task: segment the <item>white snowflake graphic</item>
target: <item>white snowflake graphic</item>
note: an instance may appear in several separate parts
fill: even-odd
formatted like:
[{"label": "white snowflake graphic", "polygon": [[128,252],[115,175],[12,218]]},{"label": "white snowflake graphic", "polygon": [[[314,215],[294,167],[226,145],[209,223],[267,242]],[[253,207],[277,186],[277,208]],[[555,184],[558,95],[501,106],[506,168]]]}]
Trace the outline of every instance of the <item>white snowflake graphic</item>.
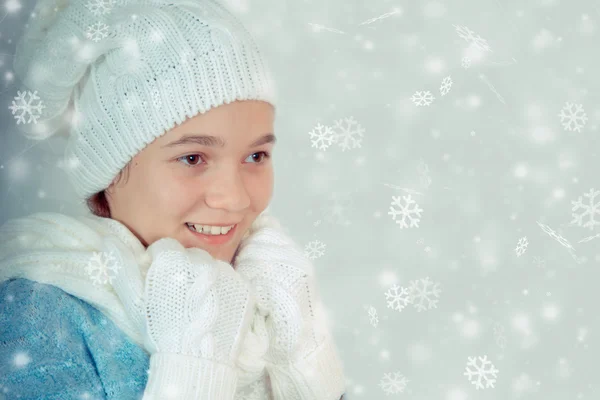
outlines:
[{"label": "white snowflake graphic", "polygon": [[331,144],[335,142],[335,136],[334,132],[331,127],[323,125],[320,123],[318,123],[313,130],[308,133],[311,139],[312,147],[318,148],[320,150],[326,150]]},{"label": "white snowflake graphic", "polygon": [[487,360],[487,356],[485,354],[483,357],[479,357],[480,364],[477,363],[476,357],[469,357],[464,375],[468,377],[469,381],[473,383],[477,390],[487,388],[493,388],[496,381],[497,374],[499,371],[492,365],[491,361]]},{"label": "white snowflake graphic", "polygon": [[446,95],[450,90],[453,83],[451,76],[448,76],[443,79],[443,80],[440,87],[440,92],[442,96]]},{"label": "white snowflake graphic", "polygon": [[411,98],[411,99],[415,105],[419,106],[428,106],[432,103],[435,98],[431,93],[430,91],[416,91]]},{"label": "white snowflake graphic", "polygon": [[573,131],[580,132],[587,122],[588,118],[581,104],[575,104],[567,102],[558,115],[563,126],[565,130],[569,131]]},{"label": "white snowflake graphic", "polygon": [[313,241],[312,241],[307,244],[304,251],[304,255],[311,260],[317,259],[318,258],[324,255],[324,250],[326,246],[325,244],[317,240]]},{"label": "white snowflake graphic", "polygon": [[334,142],[338,144],[343,151],[353,148],[360,148],[363,135],[365,131],[351,115],[350,117],[336,120],[334,124]]},{"label": "white snowflake graphic", "polygon": [[518,257],[520,257],[526,251],[528,244],[528,242],[527,237],[523,237],[519,239],[517,246],[515,249],[515,251]]},{"label": "white snowflake graphic", "polygon": [[394,284],[385,294],[387,301],[387,307],[393,309],[397,311],[402,311],[406,305],[410,303],[412,299],[408,288],[397,286],[399,285]]},{"label": "white snowflake graphic", "polygon": [[94,252],[93,256],[90,259],[86,267],[86,271],[90,277],[94,285],[100,285],[110,283],[111,285],[121,267],[117,262],[113,253],[101,252]]},{"label": "white snowflake graphic", "polygon": [[96,17],[101,15],[110,13],[115,4],[115,0],[91,0],[85,5]]},{"label": "white snowflake graphic", "polygon": [[370,318],[370,322],[373,327],[377,327],[379,321],[376,309],[374,307],[370,306],[368,310],[368,313]]},{"label": "white snowflake graphic", "polygon": [[[17,91],[18,95],[14,99],[11,106],[9,108],[17,121],[17,124],[28,124],[32,122],[37,125],[37,121],[45,107],[39,96],[37,96],[37,91],[32,92],[28,91]],[[27,115],[29,117],[26,122],[25,118]],[[16,113],[20,111],[20,115]]]},{"label": "white snowflake graphic", "polygon": [[461,66],[465,69],[466,69],[470,68],[471,64],[471,59],[468,57],[463,57],[461,61]]},{"label": "white snowflake graphic", "polygon": [[485,39],[482,39],[479,35],[475,36],[474,32],[469,29],[469,28],[453,24],[454,27],[459,36],[460,37],[474,45],[480,49],[486,51],[491,51],[490,47]]},{"label": "white snowflake graphic", "polygon": [[[572,215],[573,219],[571,223],[581,227],[588,228],[591,230],[595,229],[595,226],[600,225],[600,221],[596,220],[595,216],[600,214],[600,199],[596,201],[596,197],[600,194],[600,190],[595,190],[591,188],[588,193],[584,193],[583,196],[579,196],[578,201],[572,201]],[[583,201],[583,197],[588,198],[585,205]],[[585,222],[582,220],[587,217]]]},{"label": "white snowflake graphic", "polygon": [[109,26],[102,22],[98,22],[92,25],[87,28],[86,35],[87,38],[93,40],[94,42],[98,42],[107,37],[108,33]]},{"label": "white snowflake graphic", "polygon": [[409,380],[405,377],[399,372],[392,373],[385,373],[383,378],[380,381],[379,385],[387,395],[392,394],[403,393]]},{"label": "white snowflake graphic", "polygon": [[[423,211],[416,202],[412,199],[410,194],[406,196],[392,196],[392,200],[388,214],[388,215],[392,215],[392,219],[396,221],[396,223],[400,225],[401,229],[409,227],[406,220],[410,220],[410,227],[419,227],[420,218]],[[401,203],[401,197],[403,198],[405,203]],[[401,219],[395,219],[399,214]],[[400,207],[398,209],[394,208],[394,206]],[[410,206],[414,204],[414,206]]]},{"label": "white snowflake graphic", "polygon": [[410,282],[409,295],[410,293],[410,302],[417,310],[419,312],[429,309],[437,308],[438,300],[440,293],[439,283],[435,283],[429,280],[429,277],[426,278]]}]

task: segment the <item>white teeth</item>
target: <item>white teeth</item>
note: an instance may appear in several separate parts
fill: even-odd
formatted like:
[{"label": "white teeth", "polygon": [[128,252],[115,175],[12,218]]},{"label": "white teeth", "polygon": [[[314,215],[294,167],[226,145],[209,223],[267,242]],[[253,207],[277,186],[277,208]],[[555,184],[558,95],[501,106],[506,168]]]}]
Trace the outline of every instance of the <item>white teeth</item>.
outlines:
[{"label": "white teeth", "polygon": [[207,225],[192,224],[188,223],[187,225],[192,229],[198,232],[209,235],[216,235],[227,234],[234,226],[234,225],[226,227],[211,226]]}]

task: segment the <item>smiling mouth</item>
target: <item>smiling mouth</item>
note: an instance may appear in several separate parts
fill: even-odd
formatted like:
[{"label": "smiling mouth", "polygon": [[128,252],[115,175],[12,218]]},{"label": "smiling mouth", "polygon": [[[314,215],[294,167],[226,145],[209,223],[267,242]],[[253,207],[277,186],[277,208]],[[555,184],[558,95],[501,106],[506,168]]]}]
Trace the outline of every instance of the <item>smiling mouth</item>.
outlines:
[{"label": "smiling mouth", "polygon": [[226,235],[238,225],[236,224],[224,227],[216,226],[201,225],[197,224],[187,223],[185,224],[191,231],[205,235],[212,236]]}]

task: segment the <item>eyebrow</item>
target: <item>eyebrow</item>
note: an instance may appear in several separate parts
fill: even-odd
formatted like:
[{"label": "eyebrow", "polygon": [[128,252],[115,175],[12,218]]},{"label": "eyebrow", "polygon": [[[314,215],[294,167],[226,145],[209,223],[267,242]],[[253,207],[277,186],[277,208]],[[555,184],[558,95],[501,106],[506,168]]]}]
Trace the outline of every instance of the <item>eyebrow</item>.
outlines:
[{"label": "eyebrow", "polygon": [[[217,136],[207,135],[184,135],[184,136],[172,142],[162,146],[163,148],[184,145],[192,143],[210,147],[221,147],[221,148],[225,146],[225,142],[223,138]],[[254,147],[269,143],[276,144],[276,138],[274,134],[269,133],[262,136],[249,145],[249,147]]]}]

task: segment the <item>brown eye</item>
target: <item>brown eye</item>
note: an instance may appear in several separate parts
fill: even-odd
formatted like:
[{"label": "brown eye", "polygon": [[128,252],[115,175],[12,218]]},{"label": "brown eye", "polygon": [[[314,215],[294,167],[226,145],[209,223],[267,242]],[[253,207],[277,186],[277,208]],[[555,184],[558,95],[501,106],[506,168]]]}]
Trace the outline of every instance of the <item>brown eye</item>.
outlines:
[{"label": "brown eye", "polygon": [[250,157],[252,157],[259,154],[262,154],[262,158],[261,159],[257,161],[256,158],[253,159],[259,163],[260,163],[264,161],[270,157],[270,155],[269,153],[264,151],[260,151],[260,152],[253,153]]},{"label": "brown eye", "polygon": [[[193,154],[189,155],[183,156],[178,159],[179,160],[185,159],[186,163],[184,164],[188,167],[194,167],[198,165],[200,164],[198,163],[196,163],[195,164],[194,159],[200,160],[200,155],[198,154]],[[189,165],[188,163],[189,161]]]}]

